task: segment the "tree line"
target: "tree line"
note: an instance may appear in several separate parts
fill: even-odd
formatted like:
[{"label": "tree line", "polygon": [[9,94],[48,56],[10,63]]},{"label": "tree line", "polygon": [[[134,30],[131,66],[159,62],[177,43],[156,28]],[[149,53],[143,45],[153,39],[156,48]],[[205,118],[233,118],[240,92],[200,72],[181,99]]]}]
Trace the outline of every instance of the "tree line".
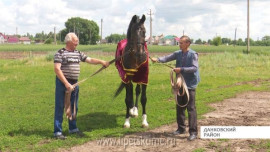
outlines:
[{"label": "tree line", "polygon": [[[203,41],[200,39],[195,40],[194,44],[208,44],[217,46],[220,45],[231,45],[246,46],[247,44],[247,37],[244,41],[242,38],[240,38],[237,40],[232,40],[229,38],[223,38],[219,36],[215,37],[211,40],[210,38],[207,42],[205,41]],[[270,46],[270,36],[266,36],[268,35],[264,36],[261,40],[256,40],[256,41],[250,38],[250,45],[253,46]],[[193,39],[192,42],[193,44]]]},{"label": "tree line", "polygon": [[[78,36],[80,45],[81,44],[86,45],[92,44],[90,45],[97,44],[100,40],[99,31],[99,27],[96,22],[78,17],[74,17],[69,19],[65,22],[65,28],[60,30],[60,32],[56,33],[57,44],[62,43],[63,43],[66,34],[70,32],[74,32]],[[217,45],[215,46],[222,45],[236,45],[243,46],[247,45],[247,39],[243,40],[244,39],[240,38],[237,40],[232,40],[229,38],[222,38],[221,36],[217,36],[212,39],[207,40],[209,41],[204,41],[200,39],[200,38],[194,41],[193,39],[191,40],[193,44],[204,44]],[[51,32],[47,34],[42,31],[41,33],[36,33],[35,36],[31,35],[28,32],[27,35],[24,35],[37,42],[43,42],[47,44],[53,43],[54,41],[54,34],[55,33]],[[270,46],[270,36],[265,35],[261,40],[256,40],[250,39],[250,45],[253,46]],[[125,38],[126,38],[126,34],[122,33],[124,34],[112,34],[108,36],[105,38],[108,44],[109,43],[116,43]]]}]

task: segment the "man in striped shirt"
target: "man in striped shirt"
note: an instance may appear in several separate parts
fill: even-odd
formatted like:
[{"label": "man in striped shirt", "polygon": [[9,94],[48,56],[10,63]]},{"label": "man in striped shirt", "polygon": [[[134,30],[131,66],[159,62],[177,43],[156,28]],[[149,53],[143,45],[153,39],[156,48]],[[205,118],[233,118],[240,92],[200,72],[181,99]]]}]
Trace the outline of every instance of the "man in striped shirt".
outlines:
[{"label": "man in striped shirt", "polygon": [[[102,60],[88,57],[83,53],[75,49],[79,42],[78,37],[73,33],[68,33],[65,38],[66,47],[61,49],[55,54],[54,59],[54,69],[56,76],[55,100],[55,104],[54,127],[54,134],[55,138],[63,140],[67,138],[62,134],[62,127],[64,108],[65,90],[72,91],[71,98],[71,106],[74,106],[74,100],[76,100],[76,109],[78,109],[78,104],[79,86],[73,87],[73,84],[77,83],[80,72],[80,61],[89,63],[90,64],[100,64],[106,67],[109,67],[109,62]],[[69,120],[69,133],[73,134],[74,133],[80,136],[84,134],[78,130],[76,123],[76,119],[74,120]]]}]

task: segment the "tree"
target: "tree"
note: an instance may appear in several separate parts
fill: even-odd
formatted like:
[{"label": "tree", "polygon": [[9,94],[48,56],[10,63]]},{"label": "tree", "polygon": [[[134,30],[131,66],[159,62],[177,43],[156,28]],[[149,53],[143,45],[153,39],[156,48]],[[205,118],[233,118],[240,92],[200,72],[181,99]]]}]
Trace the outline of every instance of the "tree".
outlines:
[{"label": "tree", "polygon": [[108,36],[105,38],[108,42],[109,43],[117,43],[121,40],[126,38],[126,35],[125,34],[119,35],[121,34],[110,34],[112,35]]},{"label": "tree", "polygon": [[221,41],[222,39],[222,44],[231,44],[231,39],[227,38],[222,38]]},{"label": "tree", "polygon": [[238,39],[236,44],[241,46],[245,46],[246,44],[247,43],[243,42],[244,41],[240,38]]},{"label": "tree", "polygon": [[52,43],[53,41],[53,34],[51,31],[49,34],[45,34],[43,30],[41,33],[36,33],[35,37],[35,41],[41,42],[45,42],[50,39],[52,39],[45,44],[49,44],[51,40]]},{"label": "tree", "polygon": [[218,46],[222,44],[222,41],[220,36],[215,37],[213,39],[213,43],[212,41],[213,45]]},{"label": "tree", "polygon": [[78,17],[75,17],[68,19],[65,23],[66,28],[61,30],[61,31],[59,34],[61,38],[61,41],[64,40],[66,34],[70,32],[73,32],[78,36],[80,45],[81,44],[96,44],[96,43],[99,39],[99,28],[96,22]]},{"label": "tree", "polygon": [[199,39],[195,41],[195,44],[202,44],[202,41],[203,40]]},{"label": "tree", "polygon": [[270,36],[264,36],[262,39],[262,43],[261,44],[265,46],[270,46]]},{"label": "tree", "polygon": [[267,35],[263,37],[262,40],[263,41],[265,41],[270,40],[270,36],[267,36]]},{"label": "tree", "polygon": [[207,44],[212,44],[212,40],[210,39],[209,38],[207,42],[209,43]]},{"label": "tree", "polygon": [[[250,45],[253,46],[255,45],[255,41],[254,40],[250,38]],[[247,44],[247,38],[245,38],[245,44]]]}]

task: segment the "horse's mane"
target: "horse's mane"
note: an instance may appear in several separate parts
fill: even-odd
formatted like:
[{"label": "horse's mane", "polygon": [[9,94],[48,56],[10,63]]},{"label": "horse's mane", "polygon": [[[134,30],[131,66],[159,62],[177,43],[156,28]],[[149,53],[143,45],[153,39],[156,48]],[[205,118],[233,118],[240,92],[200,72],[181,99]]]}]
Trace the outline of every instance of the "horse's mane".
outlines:
[{"label": "horse's mane", "polygon": [[135,15],[132,17],[132,21],[131,19],[127,32],[127,39],[130,40],[131,38],[131,30],[132,26],[136,20],[136,24],[138,22],[139,18],[139,16]]}]

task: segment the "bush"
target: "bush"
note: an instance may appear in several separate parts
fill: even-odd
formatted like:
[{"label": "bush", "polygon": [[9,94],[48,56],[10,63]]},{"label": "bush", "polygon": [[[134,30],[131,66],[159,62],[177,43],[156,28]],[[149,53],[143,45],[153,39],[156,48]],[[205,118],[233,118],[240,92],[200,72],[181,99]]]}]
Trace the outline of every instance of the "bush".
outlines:
[{"label": "bush", "polygon": [[212,39],[214,40],[212,41],[213,45],[218,46],[222,44],[222,41],[220,36],[218,36]]}]

